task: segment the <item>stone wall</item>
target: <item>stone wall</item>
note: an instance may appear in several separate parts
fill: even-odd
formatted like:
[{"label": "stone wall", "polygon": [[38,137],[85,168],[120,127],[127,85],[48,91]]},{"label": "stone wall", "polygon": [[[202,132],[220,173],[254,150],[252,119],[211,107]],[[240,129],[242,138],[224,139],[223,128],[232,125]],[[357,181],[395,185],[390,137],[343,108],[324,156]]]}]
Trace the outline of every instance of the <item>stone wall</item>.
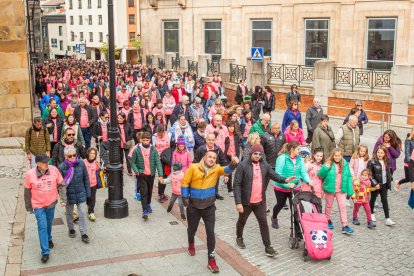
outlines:
[{"label": "stone wall", "polygon": [[31,121],[32,114],[31,103],[29,79],[28,60],[28,54],[26,40],[26,35],[24,1],[0,0],[0,8],[2,15],[0,18],[0,137],[17,136],[23,136]]}]

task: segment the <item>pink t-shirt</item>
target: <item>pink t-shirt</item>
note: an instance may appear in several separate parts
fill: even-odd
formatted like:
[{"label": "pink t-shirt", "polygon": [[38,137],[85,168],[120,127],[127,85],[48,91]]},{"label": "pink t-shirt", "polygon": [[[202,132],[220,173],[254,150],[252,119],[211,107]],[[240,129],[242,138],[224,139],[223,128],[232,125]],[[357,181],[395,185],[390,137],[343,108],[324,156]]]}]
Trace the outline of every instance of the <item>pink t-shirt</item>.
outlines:
[{"label": "pink t-shirt", "polygon": [[95,187],[97,184],[96,172],[98,169],[99,168],[97,163],[96,161],[90,162],[86,159],[84,160],[83,160],[85,165],[88,172],[90,184],[90,187]]},{"label": "pink t-shirt", "polygon": [[134,117],[134,129],[137,130],[142,129],[142,120],[141,111],[135,112],[134,110],[132,113]]},{"label": "pink t-shirt", "polygon": [[251,195],[250,199],[250,203],[260,203],[262,200],[262,174],[260,164],[258,161],[257,163],[253,163],[253,178]]},{"label": "pink t-shirt", "polygon": [[59,171],[55,166],[49,165],[49,170],[50,174],[37,177],[37,167],[31,169],[27,172],[26,177],[24,184],[24,188],[31,189],[31,200],[32,208],[43,208],[49,206],[56,201],[57,201],[58,197],[57,185],[63,182],[63,178]]},{"label": "pink t-shirt", "polygon": [[236,155],[236,151],[234,138],[234,134],[229,134],[229,139],[230,143],[229,144],[229,148],[227,154],[227,156],[234,156]]},{"label": "pink t-shirt", "polygon": [[244,132],[243,137],[246,137],[247,138],[249,134],[250,130],[252,126],[252,125],[251,121],[247,122],[246,123]]},{"label": "pink t-shirt", "polygon": [[157,133],[155,137],[155,141],[154,145],[159,155],[166,149],[170,147],[170,140],[169,136],[165,133],[163,137],[161,138]]},{"label": "pink t-shirt", "polygon": [[151,147],[148,147],[147,149],[141,146],[140,148],[143,156],[144,162],[144,167],[143,174],[146,175],[151,175],[150,160],[150,153]]},{"label": "pink t-shirt", "polygon": [[123,105],[124,101],[129,100],[131,95],[131,94],[127,89],[125,92],[121,91],[117,92],[116,97],[116,101],[117,99],[118,104]]},{"label": "pink t-shirt", "polygon": [[101,127],[102,125],[102,141],[108,141],[108,127],[107,125],[103,125],[102,123]]},{"label": "pink t-shirt", "polygon": [[120,147],[123,148],[125,143],[126,143],[126,138],[124,126],[123,124],[119,124],[120,132]]},{"label": "pink t-shirt", "polygon": [[83,128],[87,128],[88,126],[89,121],[88,114],[87,110],[84,108],[80,108],[81,112],[80,123],[80,127]]},{"label": "pink t-shirt", "polygon": [[[225,148],[225,138],[229,136],[228,131],[226,126],[222,125],[220,130],[216,138],[216,140],[215,144],[224,152]],[[206,128],[206,134],[210,134],[215,132],[215,128],[213,125],[209,124]]]},{"label": "pink t-shirt", "polygon": [[182,170],[181,172],[173,173],[170,174],[171,184],[171,189],[173,194],[177,195],[181,195],[181,186],[182,180],[184,176],[184,172]]},{"label": "pink t-shirt", "polygon": [[54,126],[53,141],[53,142],[57,142],[58,137],[58,133],[57,122],[56,124],[57,119],[52,119]]}]

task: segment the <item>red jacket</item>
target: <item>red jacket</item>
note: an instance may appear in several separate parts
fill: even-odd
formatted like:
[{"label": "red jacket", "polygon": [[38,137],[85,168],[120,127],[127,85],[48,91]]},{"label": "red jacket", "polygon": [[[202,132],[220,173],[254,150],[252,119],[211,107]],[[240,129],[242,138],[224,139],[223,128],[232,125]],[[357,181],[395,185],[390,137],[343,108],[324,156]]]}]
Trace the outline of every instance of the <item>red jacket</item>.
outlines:
[{"label": "red jacket", "polygon": [[[182,96],[186,95],[186,92],[184,88],[183,87],[177,88],[177,86],[176,86],[172,89],[171,94],[174,98],[175,99],[175,103],[178,104],[180,101]],[[180,98],[180,94],[179,90],[181,90],[181,96]]]},{"label": "red jacket", "polygon": [[215,91],[214,87],[210,85],[211,86],[205,85],[203,88],[204,96],[205,100],[207,100],[211,97],[210,93],[210,89],[212,93],[213,92]]}]

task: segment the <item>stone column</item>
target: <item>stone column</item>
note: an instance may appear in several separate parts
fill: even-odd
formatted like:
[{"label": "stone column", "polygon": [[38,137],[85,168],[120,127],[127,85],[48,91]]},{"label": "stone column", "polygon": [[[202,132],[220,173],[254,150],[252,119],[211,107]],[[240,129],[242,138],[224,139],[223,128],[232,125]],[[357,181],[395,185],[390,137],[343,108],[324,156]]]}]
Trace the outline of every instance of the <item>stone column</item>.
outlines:
[{"label": "stone column", "polygon": [[207,64],[207,60],[212,60],[212,56],[209,54],[200,54],[202,55],[198,55],[198,73],[201,77],[203,75],[207,76],[207,70],[208,72]]},{"label": "stone column", "polygon": [[235,63],[235,59],[220,59],[220,74],[223,81],[224,82],[228,82],[230,78],[230,65],[231,63]]},{"label": "stone column", "polygon": [[172,60],[173,56],[174,58],[176,57],[176,53],[168,52],[166,53],[165,54],[165,65],[166,69],[172,69]]},{"label": "stone column", "polygon": [[324,106],[328,106],[328,102],[329,94],[333,88],[334,78],[334,70],[335,62],[330,60],[320,60],[315,62],[314,67],[314,89],[315,97],[318,97],[320,100],[320,104],[326,109],[324,114],[328,114],[328,109]]},{"label": "stone column", "polygon": [[[251,87],[254,86],[259,86],[264,87],[267,83],[267,74],[266,72],[267,68],[267,64],[270,63],[270,57],[265,57],[263,61],[264,62],[253,62],[249,56],[247,59],[247,73],[248,71],[246,82],[247,86]],[[263,72],[262,69],[262,65],[263,67]]]},{"label": "stone column", "polygon": [[184,56],[180,56],[180,68],[182,72],[183,70],[183,72],[188,70],[188,60],[193,60],[192,56],[186,55]]},{"label": "stone column", "polygon": [[408,106],[409,100],[413,96],[414,78],[414,66],[408,65],[394,65],[392,69],[391,89],[392,105],[391,112],[398,115],[391,116],[391,123],[396,124],[407,125]]}]

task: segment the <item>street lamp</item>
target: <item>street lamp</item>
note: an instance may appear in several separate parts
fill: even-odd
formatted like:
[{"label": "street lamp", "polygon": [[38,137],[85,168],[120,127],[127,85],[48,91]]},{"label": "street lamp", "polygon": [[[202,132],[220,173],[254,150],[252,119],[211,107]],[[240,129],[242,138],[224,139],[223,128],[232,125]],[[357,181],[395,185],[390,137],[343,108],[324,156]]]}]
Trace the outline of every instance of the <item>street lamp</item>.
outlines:
[{"label": "street lamp", "polygon": [[113,0],[108,0],[108,43],[109,48],[108,53],[110,89],[110,125],[108,129],[108,139],[110,144],[109,155],[109,159],[110,163],[107,170],[108,172],[108,199],[105,200],[104,207],[104,214],[105,218],[116,219],[124,218],[128,216],[128,202],[123,196],[123,167],[120,163],[120,134],[118,129],[117,118],[116,90],[115,81],[115,56],[114,31]]}]

